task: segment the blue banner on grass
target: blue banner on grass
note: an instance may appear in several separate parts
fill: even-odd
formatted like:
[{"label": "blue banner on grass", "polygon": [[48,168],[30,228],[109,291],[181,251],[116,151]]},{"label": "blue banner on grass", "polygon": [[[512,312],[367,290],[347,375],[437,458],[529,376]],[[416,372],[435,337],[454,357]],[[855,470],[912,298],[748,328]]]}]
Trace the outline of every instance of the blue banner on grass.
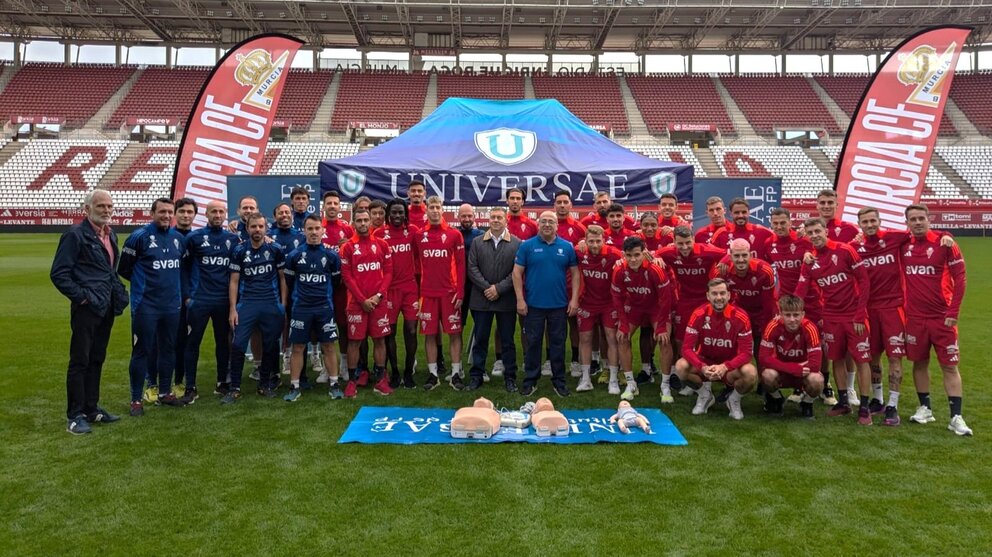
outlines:
[{"label": "blue banner on grass", "polygon": [[647,434],[637,428],[626,434],[621,433],[616,425],[608,421],[616,410],[604,409],[562,411],[571,425],[570,435],[562,437],[538,437],[533,428],[521,429],[504,427],[498,434],[487,440],[456,439],[451,437],[449,427],[456,410],[438,408],[372,407],[366,406],[361,408],[337,443],[390,444],[430,444],[518,442],[533,443],[580,444],[605,443],[650,443],[664,445],[686,445],[687,441],[667,416],[658,409],[637,409],[650,421],[652,432]]}]

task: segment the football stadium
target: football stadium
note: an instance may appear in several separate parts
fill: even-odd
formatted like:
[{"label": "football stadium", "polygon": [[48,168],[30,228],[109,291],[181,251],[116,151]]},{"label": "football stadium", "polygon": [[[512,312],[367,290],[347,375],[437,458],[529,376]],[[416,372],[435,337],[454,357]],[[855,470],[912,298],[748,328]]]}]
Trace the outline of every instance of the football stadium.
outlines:
[{"label": "football stadium", "polygon": [[225,0],[11,0],[0,5],[0,316],[3,334],[0,555],[149,555],[175,551],[198,555],[608,555],[821,555],[873,551],[894,555],[989,555],[991,355],[984,311],[992,306],[992,118],[992,2],[981,0],[393,0]]}]

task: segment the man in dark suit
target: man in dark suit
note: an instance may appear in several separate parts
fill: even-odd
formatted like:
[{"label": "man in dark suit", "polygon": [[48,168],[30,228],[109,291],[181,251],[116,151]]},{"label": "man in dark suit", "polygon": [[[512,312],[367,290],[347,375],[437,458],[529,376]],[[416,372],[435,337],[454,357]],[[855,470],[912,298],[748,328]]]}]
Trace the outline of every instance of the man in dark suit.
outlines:
[{"label": "man in dark suit", "polygon": [[113,200],[106,190],[93,190],[84,197],[85,219],[69,228],[62,236],[53,261],[50,277],[57,289],[71,301],[70,324],[72,330],[67,378],[67,432],[78,435],[91,432],[90,423],[110,423],[120,419],[98,407],[101,373],[115,316],[122,314],[128,303],[128,295],[116,272],[119,253],[116,234],[108,226],[113,212]]}]

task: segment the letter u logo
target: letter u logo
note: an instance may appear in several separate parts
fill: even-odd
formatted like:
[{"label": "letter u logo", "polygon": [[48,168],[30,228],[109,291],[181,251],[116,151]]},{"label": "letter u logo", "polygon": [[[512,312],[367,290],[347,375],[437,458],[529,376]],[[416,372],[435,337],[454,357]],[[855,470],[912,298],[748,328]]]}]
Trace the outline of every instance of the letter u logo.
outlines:
[{"label": "letter u logo", "polygon": [[497,129],[477,132],[474,137],[476,147],[485,157],[494,162],[508,166],[517,164],[526,160],[532,156],[536,149],[536,132],[509,128],[499,128]]}]

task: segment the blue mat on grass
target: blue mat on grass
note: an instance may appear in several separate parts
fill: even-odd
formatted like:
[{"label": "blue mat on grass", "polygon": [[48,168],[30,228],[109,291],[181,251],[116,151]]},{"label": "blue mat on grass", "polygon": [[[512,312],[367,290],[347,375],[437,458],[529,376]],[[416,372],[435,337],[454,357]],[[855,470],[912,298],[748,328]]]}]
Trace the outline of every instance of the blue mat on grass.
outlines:
[{"label": "blue mat on grass", "polygon": [[417,408],[364,406],[359,411],[337,443],[395,444],[503,443],[508,442],[566,444],[617,443],[650,443],[664,445],[687,445],[687,441],[667,416],[655,408],[637,409],[650,421],[652,432],[647,434],[637,428],[626,434],[621,433],[616,425],[609,423],[609,419],[616,411],[611,409],[569,410],[562,411],[571,424],[571,433],[564,437],[538,437],[532,428],[522,429],[504,427],[498,434],[487,440],[456,439],[451,437],[449,429],[455,410],[440,408]]}]

